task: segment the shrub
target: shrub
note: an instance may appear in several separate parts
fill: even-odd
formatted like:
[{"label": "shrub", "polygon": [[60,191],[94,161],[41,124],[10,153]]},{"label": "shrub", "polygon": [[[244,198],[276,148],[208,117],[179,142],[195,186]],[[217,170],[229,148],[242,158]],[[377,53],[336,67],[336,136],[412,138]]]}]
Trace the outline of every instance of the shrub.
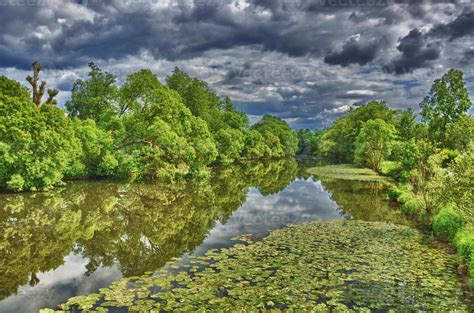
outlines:
[{"label": "shrub", "polygon": [[388,190],[388,196],[391,201],[398,201],[398,200],[402,193],[402,191],[396,187],[393,187]]},{"label": "shrub", "polygon": [[402,207],[402,211],[406,214],[412,215],[416,213],[420,213],[424,208],[424,202],[422,198],[418,196],[416,196],[412,194],[408,196]]},{"label": "shrub", "polygon": [[6,184],[8,188],[9,189],[13,191],[21,191],[24,189],[25,181],[22,176],[18,174],[13,174],[10,179]]},{"label": "shrub", "polygon": [[474,228],[470,227],[465,227],[465,228],[458,232],[454,238],[453,242],[456,249],[460,255],[467,259],[472,259],[473,256],[474,258]]},{"label": "shrub", "polygon": [[381,174],[383,175],[392,177],[397,178],[399,177],[401,169],[401,166],[399,162],[393,161],[384,161],[381,166]]},{"label": "shrub", "polygon": [[470,227],[466,227],[460,231],[455,235],[453,243],[457,251],[464,259],[467,265],[469,271],[470,287],[474,290],[474,228]]},{"label": "shrub", "polygon": [[458,208],[454,205],[450,205],[445,207],[435,216],[433,224],[433,229],[436,236],[442,238],[449,240],[453,240],[457,232],[464,226],[465,222],[463,218],[459,213]]}]

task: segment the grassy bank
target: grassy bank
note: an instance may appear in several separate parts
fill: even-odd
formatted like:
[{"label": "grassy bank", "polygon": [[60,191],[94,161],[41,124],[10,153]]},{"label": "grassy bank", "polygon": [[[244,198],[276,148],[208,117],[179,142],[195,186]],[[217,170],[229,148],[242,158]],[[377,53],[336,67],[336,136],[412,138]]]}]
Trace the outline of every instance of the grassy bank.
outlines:
[{"label": "grassy bank", "polygon": [[267,237],[257,242],[243,238],[247,242],[219,251],[210,251],[204,256],[192,260],[186,270],[172,270],[176,263],[168,265],[170,271],[151,276],[123,279],[95,294],[71,298],[62,308],[66,310],[74,308],[106,310],[111,307],[122,307],[134,311],[156,310],[173,311],[188,311],[203,310],[216,311],[293,310],[349,311],[372,310],[450,310],[454,308],[461,312],[469,309],[459,300],[461,291],[456,274],[456,262],[448,252],[425,243],[425,237],[416,230],[407,227],[360,221],[340,221],[324,222],[318,221],[305,224],[294,225],[273,232]]},{"label": "grassy bank", "polygon": [[474,290],[474,221],[472,217],[472,210],[464,210],[459,208],[454,204],[442,205],[436,208],[435,212],[427,212],[425,203],[422,196],[413,191],[410,185],[406,184],[394,187],[389,190],[389,196],[391,200],[399,203],[403,212],[415,220],[431,229],[434,236],[438,239],[449,244],[454,247],[458,254],[460,263],[462,264],[461,269],[466,271],[469,278],[468,283],[471,290]]}]

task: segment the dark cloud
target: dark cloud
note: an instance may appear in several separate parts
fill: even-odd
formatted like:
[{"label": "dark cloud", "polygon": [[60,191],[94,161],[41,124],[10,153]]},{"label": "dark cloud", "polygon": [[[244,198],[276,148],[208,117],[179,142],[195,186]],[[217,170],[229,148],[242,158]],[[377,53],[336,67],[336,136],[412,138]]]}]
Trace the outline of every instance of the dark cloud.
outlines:
[{"label": "dark cloud", "polygon": [[464,65],[470,65],[474,64],[474,48],[472,49],[471,49],[464,51],[463,55],[462,62]]},{"label": "dark cloud", "polygon": [[421,32],[421,31],[415,28],[416,29],[411,30],[408,35],[400,39],[397,48],[400,51],[401,55],[389,65],[385,67],[386,71],[395,73],[396,74],[404,74],[412,72],[415,69],[425,67],[430,62],[440,58],[441,49],[440,44],[435,42],[427,42],[426,38]]},{"label": "dark cloud", "polygon": [[455,19],[451,22],[446,24],[440,24],[435,27],[430,31],[429,35],[433,36],[442,37],[446,37],[452,40],[466,36],[474,36],[474,11],[465,10]]},{"label": "dark cloud", "polygon": [[372,61],[376,58],[379,46],[378,42],[373,40],[368,42],[361,42],[359,36],[352,36],[342,47],[341,51],[334,52],[324,57],[324,62],[328,64],[335,65],[347,66],[351,64],[358,63],[356,64],[364,65]]},{"label": "dark cloud", "polygon": [[337,1],[303,0],[169,0],[125,0],[27,1],[0,1],[0,18],[2,29],[0,36],[0,72],[21,80],[29,73],[32,61],[39,60],[44,66],[43,77],[49,84],[62,90],[61,99],[67,99],[72,82],[87,75],[87,62],[93,61],[118,76],[119,83],[129,73],[142,67],[150,67],[163,79],[176,64],[192,75],[206,80],[219,94],[231,96],[240,108],[257,117],[269,112],[284,117],[295,127],[321,127],[342,114],[346,108],[355,106],[382,95],[390,105],[400,108],[416,105],[429,88],[430,79],[440,76],[450,67],[460,67],[466,72],[465,79],[472,82],[474,71],[469,65],[474,62],[474,20],[472,4],[467,1],[422,1],[395,0]]}]

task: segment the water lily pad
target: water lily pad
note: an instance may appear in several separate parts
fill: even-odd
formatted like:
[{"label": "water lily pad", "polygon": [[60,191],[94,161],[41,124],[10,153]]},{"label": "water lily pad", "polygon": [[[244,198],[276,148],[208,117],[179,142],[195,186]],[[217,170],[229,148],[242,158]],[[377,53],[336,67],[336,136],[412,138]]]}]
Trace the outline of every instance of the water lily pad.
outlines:
[{"label": "water lily pad", "polygon": [[[192,266],[203,263],[214,265],[199,271],[182,271],[176,274],[163,273],[142,277],[133,288],[127,288],[127,279],[123,279],[98,295],[71,298],[64,307],[103,308],[112,301],[130,309],[149,310],[159,308],[165,311],[194,311],[199,310],[220,311],[281,310],[308,311],[371,311],[375,310],[396,311],[469,311],[468,304],[462,300],[462,290],[457,279],[455,258],[446,251],[427,244],[422,234],[407,227],[374,222],[352,221],[332,221],[293,225],[273,232],[267,237],[257,242],[209,252],[205,257],[198,258]],[[160,291],[146,299],[142,296],[154,286],[160,286]],[[98,301],[105,298],[109,303]]]}]

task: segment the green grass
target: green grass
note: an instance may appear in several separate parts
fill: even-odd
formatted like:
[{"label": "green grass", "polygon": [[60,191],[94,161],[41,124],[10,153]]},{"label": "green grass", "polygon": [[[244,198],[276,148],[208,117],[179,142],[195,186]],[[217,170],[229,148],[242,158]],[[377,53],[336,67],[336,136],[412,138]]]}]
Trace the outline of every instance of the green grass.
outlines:
[{"label": "green grass", "polygon": [[353,164],[339,164],[337,165],[328,165],[320,167],[315,167],[308,169],[309,173],[316,176],[326,177],[346,180],[365,181],[390,182],[389,178],[378,175],[375,171],[367,168],[360,168]]}]

